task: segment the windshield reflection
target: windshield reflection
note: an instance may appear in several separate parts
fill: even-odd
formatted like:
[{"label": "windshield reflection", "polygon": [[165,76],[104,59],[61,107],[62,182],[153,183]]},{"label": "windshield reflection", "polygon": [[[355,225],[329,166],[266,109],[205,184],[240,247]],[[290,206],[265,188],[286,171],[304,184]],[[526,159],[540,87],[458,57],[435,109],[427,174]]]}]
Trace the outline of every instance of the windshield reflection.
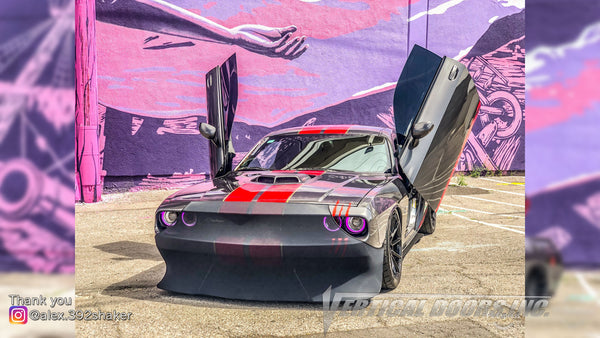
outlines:
[{"label": "windshield reflection", "polygon": [[276,135],[264,140],[260,146],[246,156],[236,170],[307,170],[312,169],[359,172],[364,173],[380,173],[391,172],[391,163],[386,139],[379,135],[344,135],[318,134],[302,135]]}]

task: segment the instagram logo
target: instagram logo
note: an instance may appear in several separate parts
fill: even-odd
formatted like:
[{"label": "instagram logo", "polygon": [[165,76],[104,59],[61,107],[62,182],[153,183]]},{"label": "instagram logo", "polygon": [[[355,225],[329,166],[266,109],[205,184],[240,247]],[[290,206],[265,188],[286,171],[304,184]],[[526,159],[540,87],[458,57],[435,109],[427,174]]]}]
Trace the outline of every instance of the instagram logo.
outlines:
[{"label": "instagram logo", "polygon": [[11,306],[9,309],[9,322],[12,324],[26,324],[27,322],[28,317],[27,308],[26,306]]}]

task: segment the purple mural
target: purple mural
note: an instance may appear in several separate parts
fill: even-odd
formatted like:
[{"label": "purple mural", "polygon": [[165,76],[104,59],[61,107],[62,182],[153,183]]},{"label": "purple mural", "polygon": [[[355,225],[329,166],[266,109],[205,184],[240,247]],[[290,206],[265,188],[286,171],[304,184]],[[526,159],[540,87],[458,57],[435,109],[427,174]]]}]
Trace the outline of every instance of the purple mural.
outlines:
[{"label": "purple mural", "polygon": [[529,115],[526,132],[527,146],[527,183],[526,188],[529,204],[526,222],[526,236],[540,236],[550,238],[561,251],[566,265],[600,266],[600,228],[598,218],[600,211],[599,197],[600,191],[600,142],[597,135],[600,124],[600,93],[597,89],[597,80],[600,75],[600,3],[584,1],[569,2],[532,0],[526,3],[531,9],[527,18],[528,32],[527,100]]},{"label": "purple mural", "polygon": [[393,89],[412,44],[419,44],[433,51],[462,61],[470,69],[482,98],[482,110],[458,167],[460,171],[483,167],[505,170],[524,170],[524,1],[498,0],[345,1],[341,0],[304,1],[238,1],[220,2],[196,0],[129,0],[107,1],[97,0],[98,77],[100,109],[104,114],[103,166],[108,176],[105,181],[110,187],[121,179],[129,187],[142,181],[148,187],[160,176],[202,175],[208,172],[208,145],[196,129],[206,118],[204,73],[235,52],[238,58],[240,95],[232,135],[238,161],[259,138],[278,128],[315,124],[353,124],[389,126]]},{"label": "purple mural", "polygon": [[[468,68],[472,75],[480,95],[481,107],[478,118],[468,139],[466,148],[461,156],[457,169],[463,171],[469,171],[481,166],[493,170],[511,170],[524,168],[524,151],[523,146],[525,99],[525,74],[524,11],[495,21],[462,61]],[[498,35],[509,41],[499,46]]]},{"label": "purple mural", "polygon": [[17,2],[0,2],[0,109],[0,271],[24,271],[70,273],[74,272],[74,185],[73,172],[74,166],[73,133],[74,107],[74,29],[73,2],[65,0],[39,1],[28,0]]}]

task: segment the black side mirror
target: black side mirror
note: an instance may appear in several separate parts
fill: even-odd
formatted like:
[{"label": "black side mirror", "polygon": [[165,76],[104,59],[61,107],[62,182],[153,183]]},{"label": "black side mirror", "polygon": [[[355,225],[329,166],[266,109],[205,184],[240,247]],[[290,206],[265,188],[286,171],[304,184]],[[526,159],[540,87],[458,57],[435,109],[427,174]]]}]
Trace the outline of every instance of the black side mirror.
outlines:
[{"label": "black side mirror", "polygon": [[201,123],[199,126],[199,131],[201,135],[209,140],[214,140],[216,133],[216,128],[213,126],[207,123]]},{"label": "black side mirror", "polygon": [[413,127],[411,132],[413,140],[410,146],[412,148],[416,147],[418,144],[420,139],[424,137],[430,133],[434,126],[435,125],[431,122],[417,122]]}]

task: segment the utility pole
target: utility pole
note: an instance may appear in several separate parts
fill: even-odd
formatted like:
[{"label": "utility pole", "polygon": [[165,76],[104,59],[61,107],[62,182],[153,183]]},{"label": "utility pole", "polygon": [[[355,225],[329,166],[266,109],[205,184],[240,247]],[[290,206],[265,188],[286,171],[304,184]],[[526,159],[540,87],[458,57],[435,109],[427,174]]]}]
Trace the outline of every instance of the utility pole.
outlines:
[{"label": "utility pole", "polygon": [[75,129],[76,135],[76,200],[88,203],[101,201],[102,186],[101,171],[99,155],[99,133],[97,71],[97,65],[96,61],[97,55],[95,33],[96,14],[95,9],[95,0],[75,0],[75,38],[76,50],[75,61],[76,83]]}]

